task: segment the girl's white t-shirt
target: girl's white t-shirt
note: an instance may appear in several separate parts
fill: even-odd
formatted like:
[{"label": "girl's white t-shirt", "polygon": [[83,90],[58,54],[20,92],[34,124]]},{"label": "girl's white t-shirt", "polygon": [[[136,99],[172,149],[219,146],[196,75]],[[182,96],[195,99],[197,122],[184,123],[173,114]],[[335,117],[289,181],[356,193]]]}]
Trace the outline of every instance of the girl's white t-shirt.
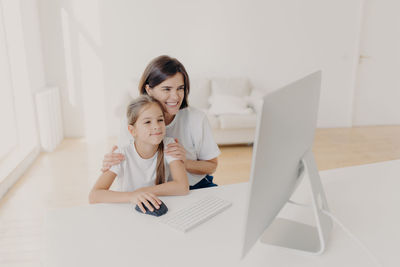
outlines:
[{"label": "girl's white t-shirt", "polygon": [[[110,171],[114,172],[117,176],[116,182],[118,191],[127,192],[133,191],[140,188],[148,186],[154,186],[156,178],[156,171],[158,152],[156,152],[154,156],[148,159],[142,158],[138,153],[133,143],[120,147],[115,152],[124,154],[125,160],[118,164],[111,167]],[[164,154],[165,173],[166,181],[171,180],[169,168],[169,164],[173,161],[178,159]],[[167,144],[175,142],[173,138],[164,137],[164,150]]]},{"label": "girl's white t-shirt", "polygon": [[[178,139],[178,142],[186,149],[186,158],[190,160],[209,160],[218,157],[220,153],[218,146],[214,140],[211,128],[205,113],[193,107],[189,107],[179,110],[174,119],[170,124],[166,126],[166,136],[169,137]],[[127,119],[123,118],[119,139],[119,145],[125,145],[133,143],[133,138],[127,128]],[[187,172],[190,185],[194,185],[206,176],[204,175],[200,175]]]}]

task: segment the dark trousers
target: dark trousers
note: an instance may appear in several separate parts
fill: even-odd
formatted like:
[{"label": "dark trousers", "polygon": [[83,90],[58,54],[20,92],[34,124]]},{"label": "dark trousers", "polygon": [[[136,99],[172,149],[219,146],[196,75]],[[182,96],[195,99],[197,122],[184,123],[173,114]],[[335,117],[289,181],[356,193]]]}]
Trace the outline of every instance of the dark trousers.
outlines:
[{"label": "dark trousers", "polygon": [[204,178],[194,185],[189,187],[190,190],[192,190],[204,188],[219,186],[217,184],[213,183],[213,176],[209,175],[206,175]]}]

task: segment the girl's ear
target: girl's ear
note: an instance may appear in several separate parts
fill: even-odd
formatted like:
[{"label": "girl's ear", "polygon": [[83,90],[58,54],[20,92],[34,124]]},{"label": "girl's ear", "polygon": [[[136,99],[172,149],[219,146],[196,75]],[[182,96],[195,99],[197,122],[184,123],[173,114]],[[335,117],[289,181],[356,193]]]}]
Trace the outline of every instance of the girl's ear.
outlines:
[{"label": "girl's ear", "polygon": [[145,89],[148,95],[151,96],[151,89],[149,85],[147,83],[145,86]]},{"label": "girl's ear", "polygon": [[134,138],[135,136],[135,131],[136,133],[135,128],[135,127],[131,125],[128,125],[128,130],[131,134]]}]

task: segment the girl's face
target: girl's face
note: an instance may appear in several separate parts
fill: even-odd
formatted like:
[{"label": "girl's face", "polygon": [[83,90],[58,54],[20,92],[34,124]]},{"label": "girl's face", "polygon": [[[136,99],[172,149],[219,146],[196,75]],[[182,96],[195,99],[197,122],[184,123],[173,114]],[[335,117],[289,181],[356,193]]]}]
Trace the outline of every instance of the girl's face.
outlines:
[{"label": "girl's face", "polygon": [[165,126],[164,117],[161,109],[158,104],[152,103],[143,107],[137,120],[133,126],[129,124],[128,128],[132,135],[137,141],[144,142],[149,144],[156,145],[160,144],[163,139],[165,135]]},{"label": "girl's face", "polygon": [[179,72],[172,76],[153,88],[151,88],[146,84],[146,90],[147,94],[153,97],[159,101],[163,106],[167,114],[172,116],[177,114],[182,103],[184,98],[184,92],[185,88],[183,75]]}]

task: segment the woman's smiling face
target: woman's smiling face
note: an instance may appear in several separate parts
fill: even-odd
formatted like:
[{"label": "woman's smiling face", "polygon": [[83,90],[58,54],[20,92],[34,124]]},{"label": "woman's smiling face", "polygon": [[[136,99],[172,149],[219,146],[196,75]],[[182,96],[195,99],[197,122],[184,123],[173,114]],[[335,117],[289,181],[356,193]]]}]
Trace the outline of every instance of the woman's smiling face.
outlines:
[{"label": "woman's smiling face", "polygon": [[146,89],[147,94],[158,100],[164,108],[166,115],[173,116],[177,114],[183,101],[185,94],[185,88],[184,79],[182,74],[178,72],[153,88],[150,88],[147,84]]}]

